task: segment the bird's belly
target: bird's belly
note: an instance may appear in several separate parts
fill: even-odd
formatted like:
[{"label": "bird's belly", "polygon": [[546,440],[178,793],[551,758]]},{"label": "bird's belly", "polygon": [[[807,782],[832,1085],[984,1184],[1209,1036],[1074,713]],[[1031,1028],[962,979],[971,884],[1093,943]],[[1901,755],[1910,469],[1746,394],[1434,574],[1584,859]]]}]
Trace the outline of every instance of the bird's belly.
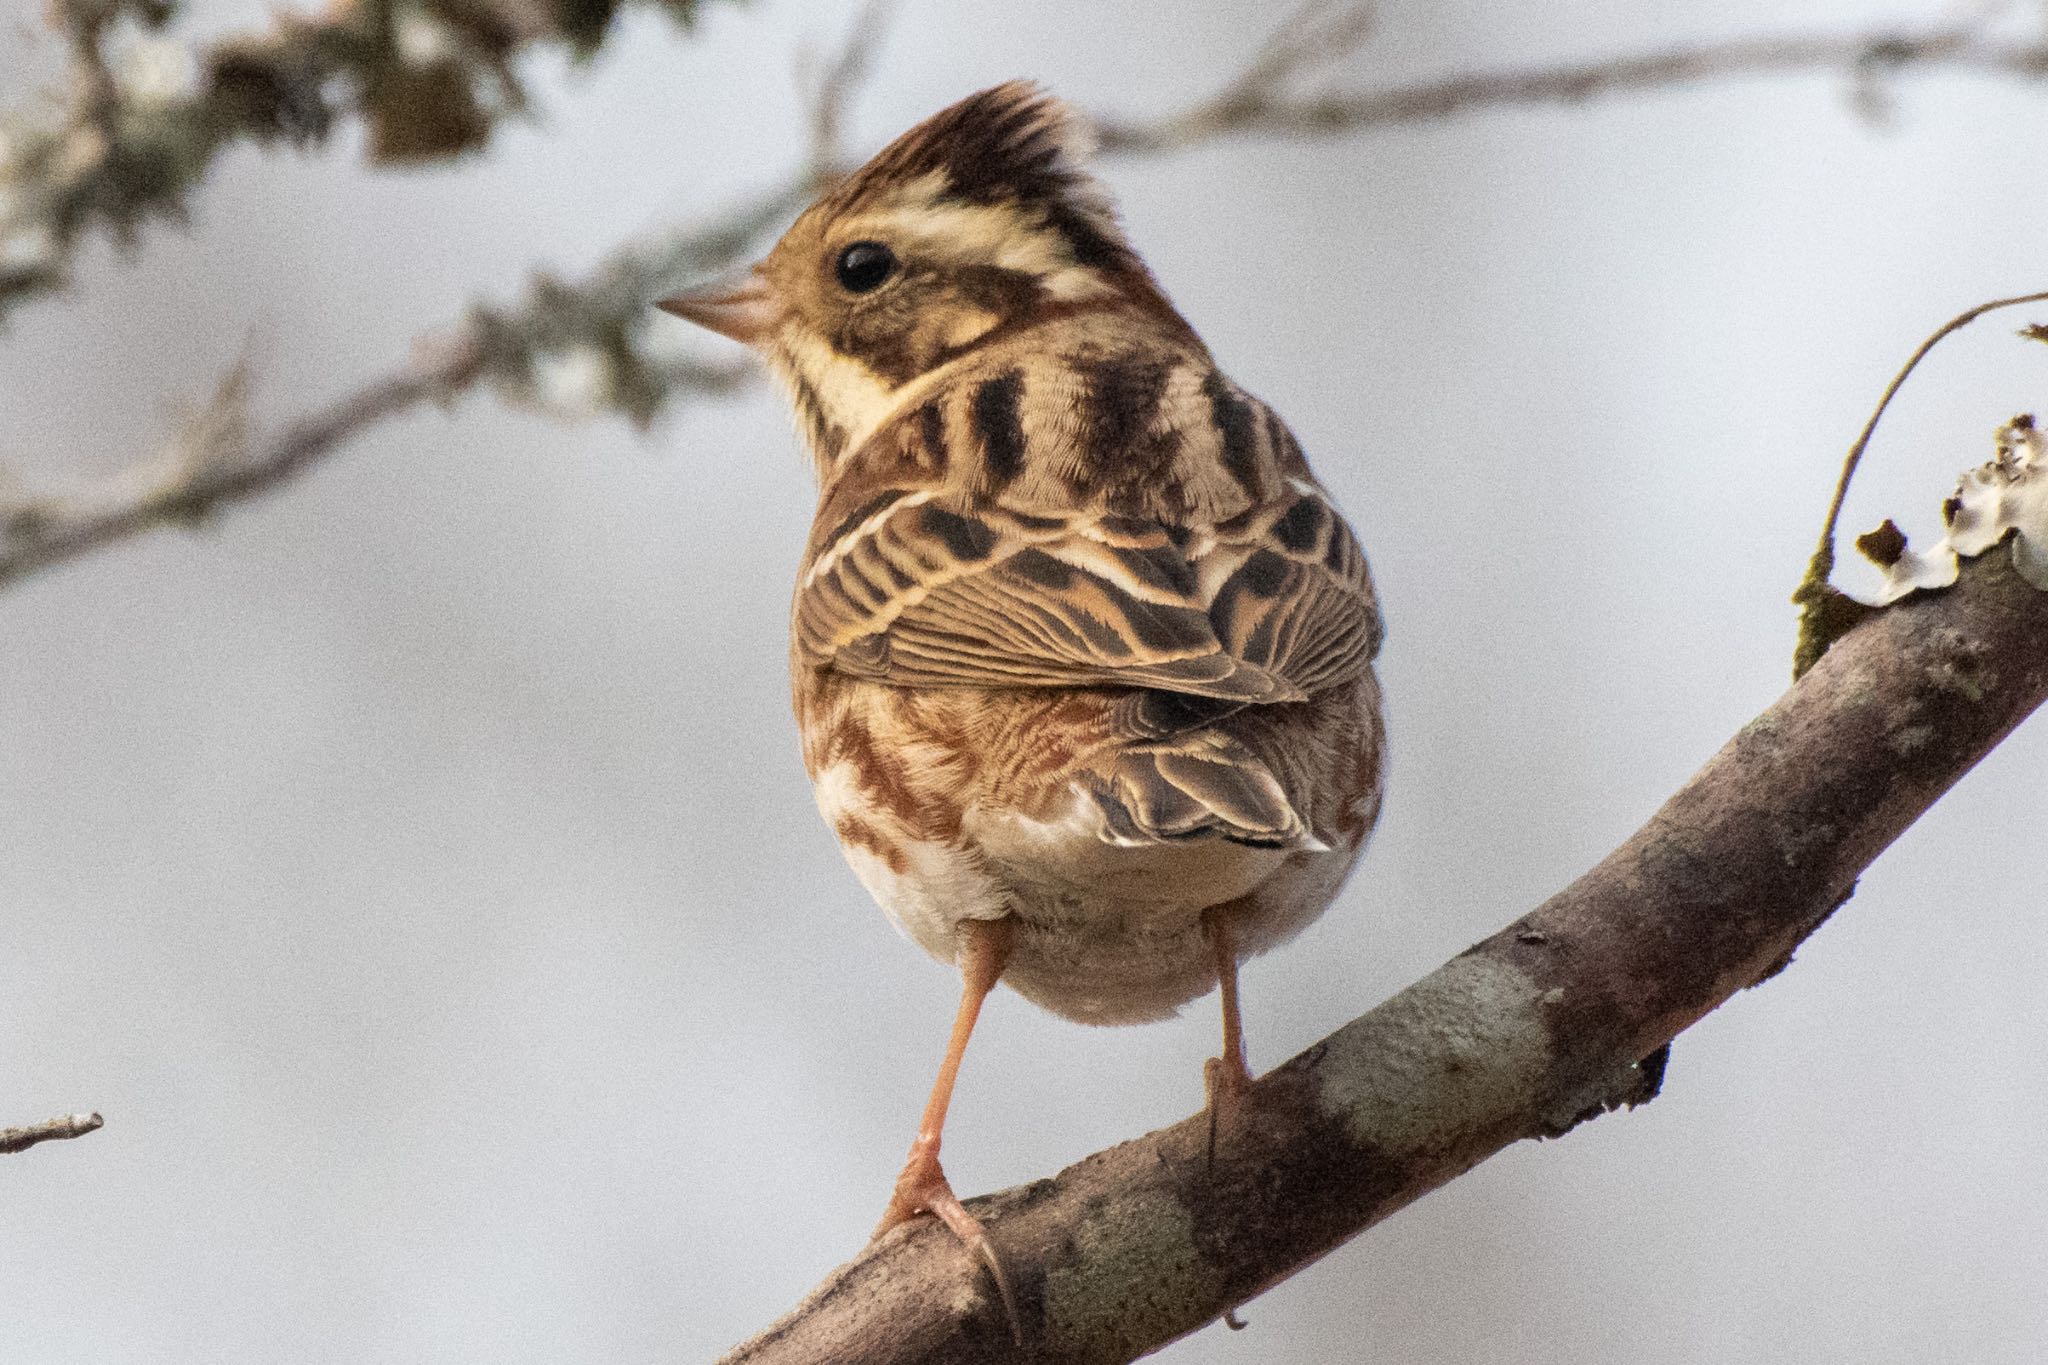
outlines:
[{"label": "bird's belly", "polygon": [[1136,916],[1190,914],[1244,895],[1263,881],[1287,858],[1285,850],[1253,847],[1216,838],[1199,838],[1180,842],[1124,845],[1107,842],[1100,833],[1100,819],[1086,797],[1076,790],[1065,809],[1042,821],[1014,810],[977,811],[962,830],[990,867],[1016,895],[1044,902],[1092,904]]},{"label": "bird's belly", "polygon": [[[1070,1019],[1099,1025],[1162,1019],[1215,986],[1215,963],[1200,920],[1204,909],[1252,897],[1239,918],[1261,922],[1253,893],[1289,858],[1286,852],[1207,838],[1180,843],[1122,846],[1103,841],[1079,796],[1067,818],[1038,820],[1010,811],[984,813],[967,826],[991,874],[1002,885],[1018,925],[1011,962],[1003,980],[1027,998]],[[1262,925],[1244,924],[1259,941],[1252,952],[1271,942]]]},{"label": "bird's belly", "polygon": [[1034,1003],[1073,1020],[1101,1025],[1162,1019],[1215,986],[1214,960],[1201,924],[1201,912],[1230,901],[1239,954],[1255,954],[1291,936],[1323,910],[1352,860],[1354,850],[1292,851],[1250,847],[1218,839],[1136,846],[1110,845],[1096,832],[1078,795],[1071,811],[1043,821],[1006,809],[972,811],[952,838],[920,838],[866,799],[855,784],[827,771],[817,785],[821,810],[838,831],[851,868],[898,928],[941,962],[954,962],[959,921],[1014,916],[1018,927],[1004,981]]}]

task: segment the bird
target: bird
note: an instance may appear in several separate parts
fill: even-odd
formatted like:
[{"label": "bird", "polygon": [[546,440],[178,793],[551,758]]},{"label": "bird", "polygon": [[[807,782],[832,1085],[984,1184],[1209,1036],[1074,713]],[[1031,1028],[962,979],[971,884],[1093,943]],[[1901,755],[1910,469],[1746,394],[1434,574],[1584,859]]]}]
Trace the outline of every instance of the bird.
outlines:
[{"label": "bird", "polygon": [[1162,1019],[1214,989],[1221,993],[1223,1047],[1202,1069],[1212,1135],[1242,1116],[1250,1084],[1237,983],[1239,961],[1294,937],[1333,901],[1380,813],[1385,735],[1375,663],[1384,631],[1364,550],[1279,415],[1227,378],[1129,242],[1108,189],[1089,167],[1093,133],[1081,114],[1029,81],[978,91],[918,124],[816,198],[757,265],[659,301],[659,307],[753,348],[784,385],[815,468],[820,495],[793,596],[790,649],[793,707],[818,807],[859,879],[901,932],[961,975],[961,998],[927,1108],[875,1235],[934,1214],[989,1271],[1016,1332],[1016,1299],[990,1233],[954,1193],[938,1157],[953,1087],[984,1000],[999,982],[1060,1017],[1102,1026]]}]

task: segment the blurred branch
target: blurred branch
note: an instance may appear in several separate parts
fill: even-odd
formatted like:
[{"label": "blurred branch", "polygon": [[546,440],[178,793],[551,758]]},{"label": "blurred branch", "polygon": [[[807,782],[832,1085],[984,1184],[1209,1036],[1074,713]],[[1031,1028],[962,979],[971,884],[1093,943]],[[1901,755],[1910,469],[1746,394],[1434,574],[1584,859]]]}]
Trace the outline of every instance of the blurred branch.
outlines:
[{"label": "blurred branch", "polygon": [[804,178],[810,195],[822,194],[847,170],[843,133],[844,116],[852,100],[869,78],[875,54],[895,9],[892,0],[870,0],[857,15],[839,54],[811,79],[805,80],[812,117],[808,167]]},{"label": "blurred branch", "polygon": [[0,486],[0,584],[166,522],[196,522],[222,504],[248,498],[298,474],[346,439],[369,425],[432,398],[449,396],[474,380],[482,362],[474,342],[452,344],[439,359],[415,363],[252,446],[246,422],[247,362],[230,371],[209,403],[158,458],[133,466],[101,488],[73,496],[25,496]]},{"label": "blurred branch", "polygon": [[1052,1178],[969,1202],[1000,1249],[1024,1320],[1028,1358],[1018,1354],[978,1267],[949,1231],[924,1218],[879,1241],[833,1274],[787,1317],[725,1358],[724,1365],[785,1365],[822,1360],[911,1365],[1020,1359],[1097,1364],[1132,1360],[1206,1324],[1517,1140],[1560,1136],[1580,1121],[1654,1095],[1664,1043],[1733,995],[1783,969],[1795,947],[1847,899],[1864,868],[2048,695],[2048,593],[2028,587],[2003,551],[1967,562],[1955,588],[1905,599],[1849,632],[1776,703],[1745,727],[1637,833],[1571,887],[1254,1083],[1247,1121],[1209,1164],[1203,1115],[1088,1157]]},{"label": "blurred branch", "polygon": [[[199,183],[218,154],[237,142],[319,144],[353,117],[366,123],[371,160],[393,165],[449,157],[483,148],[499,119],[525,109],[527,95],[514,63],[531,49],[556,45],[583,59],[598,51],[623,0],[334,0],[316,15],[281,14],[268,32],[227,39],[196,51],[165,33],[176,9],[171,0],[48,0],[51,23],[63,33],[72,55],[70,84],[56,112],[18,111],[0,124],[0,319],[15,304],[65,285],[70,257],[90,230],[103,227],[126,246],[149,218],[182,218],[187,193]],[[634,0],[691,23],[701,0]]]},{"label": "blurred branch", "polygon": [[246,365],[237,365],[199,416],[179,433],[166,451],[81,494],[59,495],[29,490],[0,467],[0,588],[29,573],[164,524],[195,524],[222,505],[252,497],[299,475],[370,427],[430,402],[447,403],[486,380],[510,400],[575,419],[617,410],[644,425],[677,395],[721,395],[753,380],[755,368],[742,359],[711,363],[666,346],[648,301],[681,280],[726,267],[806,199],[806,187],[793,182],[736,207],[709,225],[624,247],[582,281],[572,284],[539,274],[521,303],[512,307],[479,306],[451,332],[421,341],[412,362],[256,443],[245,430]]},{"label": "blurred branch", "polygon": [[103,1126],[103,1118],[97,1113],[67,1115],[29,1126],[0,1129],[0,1155],[23,1151],[44,1141],[73,1139],[97,1130]]},{"label": "blurred branch", "polygon": [[1910,70],[1948,70],[2034,81],[2048,77],[2048,38],[1997,40],[1982,37],[1981,24],[1750,38],[1688,45],[1640,54],[1487,73],[1457,75],[1374,91],[1302,95],[1291,89],[1303,75],[1333,66],[1359,49],[1368,35],[1370,7],[1311,5],[1289,22],[1251,65],[1215,95],[1163,117],[1139,120],[1105,118],[1098,122],[1104,152],[1156,152],[1186,148],[1235,134],[1333,136],[1475,110],[1546,104],[1573,104],[1616,93],[1648,92],[1734,77],[1838,72],[1854,81],[1858,106],[1867,112],[1882,106],[1880,80]]},{"label": "blurred branch", "polygon": [[247,362],[235,366],[209,402],[156,458],[136,464],[97,488],[69,496],[24,493],[0,477],[0,584],[160,525],[197,523],[223,505],[248,499],[299,475],[367,428],[430,402],[447,403],[482,380],[492,380],[514,396],[574,416],[613,406],[652,408],[676,392],[721,393],[752,378],[743,363],[715,367],[683,358],[653,359],[634,352],[616,319],[644,312],[644,280],[660,276],[686,244],[670,244],[669,249],[625,254],[577,290],[542,280],[524,309],[477,312],[453,334],[423,342],[408,365],[257,442],[246,430]]}]

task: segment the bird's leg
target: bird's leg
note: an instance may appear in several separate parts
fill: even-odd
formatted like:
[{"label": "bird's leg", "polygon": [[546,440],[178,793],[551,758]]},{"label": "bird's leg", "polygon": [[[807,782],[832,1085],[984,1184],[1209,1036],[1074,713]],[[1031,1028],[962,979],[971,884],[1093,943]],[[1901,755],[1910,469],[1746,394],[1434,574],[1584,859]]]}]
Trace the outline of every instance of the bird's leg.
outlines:
[{"label": "bird's leg", "polygon": [[1252,1078],[1247,1066],[1238,991],[1238,959],[1231,915],[1234,905],[1226,904],[1203,911],[1202,925],[1213,955],[1222,1008],[1223,1038],[1222,1056],[1206,1061],[1204,1075],[1209,1120],[1208,1157],[1213,1165],[1220,1128],[1235,1126],[1241,1117]]},{"label": "bird's leg", "polygon": [[1010,953],[1015,921],[1007,917],[995,920],[966,919],[959,926],[958,964],[963,977],[963,990],[948,1046],[906,1163],[897,1180],[893,1196],[874,1235],[878,1237],[899,1224],[927,1211],[939,1218],[988,1269],[999,1292],[1014,1335],[1021,1339],[1019,1319],[1007,1274],[983,1226],[958,1200],[938,1161],[942,1131],[959,1068],[983,1002],[1001,976]]}]

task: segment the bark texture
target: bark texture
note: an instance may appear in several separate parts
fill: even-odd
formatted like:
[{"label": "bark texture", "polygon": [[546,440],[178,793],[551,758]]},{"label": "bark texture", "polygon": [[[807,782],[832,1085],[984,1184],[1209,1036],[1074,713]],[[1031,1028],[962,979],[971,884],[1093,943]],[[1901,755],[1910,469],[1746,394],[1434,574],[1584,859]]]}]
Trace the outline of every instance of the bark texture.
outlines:
[{"label": "bark texture", "polygon": [[1561,1134],[1582,1118],[1653,1095],[1664,1042],[1743,988],[1770,977],[1848,895],[1862,869],[2048,695],[2048,595],[2024,584],[2001,549],[1968,563],[1955,589],[1907,599],[1852,630],[1783,697],[1734,737],[1624,845],[1552,899],[1257,1081],[1248,1118],[1209,1164],[1201,1115],[1089,1157],[1051,1178],[969,1202],[1002,1251],[1016,1290],[1026,1341],[1015,1345],[988,1283],[949,1234],[926,1219],[898,1231],[839,1269],[784,1319],[725,1358],[728,1365],[834,1361],[887,1365],[1026,1360],[1077,1365],[1128,1361],[1194,1330],[1518,1139]]}]

